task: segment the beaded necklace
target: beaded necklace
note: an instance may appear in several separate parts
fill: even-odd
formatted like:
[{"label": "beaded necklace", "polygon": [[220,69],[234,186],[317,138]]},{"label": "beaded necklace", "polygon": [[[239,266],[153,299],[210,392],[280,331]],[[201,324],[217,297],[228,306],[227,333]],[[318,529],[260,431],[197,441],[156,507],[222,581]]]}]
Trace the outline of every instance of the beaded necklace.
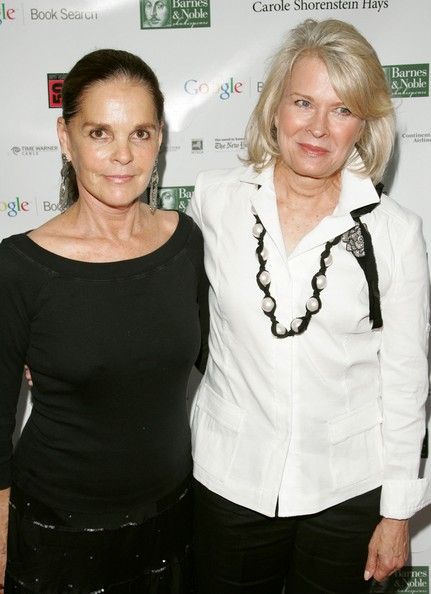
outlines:
[{"label": "beaded necklace", "polygon": [[[326,271],[333,261],[330,249],[342,241],[346,244],[346,248],[358,261],[365,274],[369,290],[370,312],[370,319],[373,328],[380,328],[382,324],[377,271],[371,237],[365,225],[360,219],[360,215],[364,214],[375,208],[376,204],[372,205],[351,213],[356,224],[353,228],[327,242],[320,256],[320,267],[311,280],[312,294],[305,304],[305,315],[292,319],[289,329],[280,323],[275,314],[277,306],[277,302],[270,292],[271,279],[270,274],[266,269],[268,253],[264,245],[264,239],[267,231],[253,206],[251,210],[255,220],[252,230],[253,235],[257,240],[256,254],[259,262],[259,268],[256,278],[257,284],[264,294],[261,305],[264,314],[269,317],[271,324],[271,333],[278,338],[285,338],[301,334],[307,329],[312,317],[320,311],[322,305],[320,294],[327,285]],[[376,188],[380,196],[383,186]]]}]

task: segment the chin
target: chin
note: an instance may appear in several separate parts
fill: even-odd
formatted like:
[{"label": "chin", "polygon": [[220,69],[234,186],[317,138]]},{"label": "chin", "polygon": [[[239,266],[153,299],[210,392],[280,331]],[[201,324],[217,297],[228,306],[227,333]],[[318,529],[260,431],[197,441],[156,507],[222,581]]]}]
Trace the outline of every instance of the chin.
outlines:
[{"label": "chin", "polygon": [[315,163],[308,163],[306,164],[298,164],[297,166],[293,165],[292,169],[297,175],[305,177],[320,179],[328,178],[332,176],[340,171],[340,169],[334,169],[323,164]]}]

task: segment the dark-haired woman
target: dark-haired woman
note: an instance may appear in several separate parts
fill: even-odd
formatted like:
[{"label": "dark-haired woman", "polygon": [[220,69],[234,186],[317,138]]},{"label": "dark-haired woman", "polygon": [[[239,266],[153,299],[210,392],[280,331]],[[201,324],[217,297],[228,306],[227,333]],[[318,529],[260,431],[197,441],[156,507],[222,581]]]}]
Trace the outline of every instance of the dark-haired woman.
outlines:
[{"label": "dark-haired woman", "polygon": [[[44,594],[106,592],[185,594],[190,591],[188,561],[191,507],[189,485],[191,471],[190,438],[185,397],[189,373],[199,354],[200,336],[198,295],[203,285],[202,236],[190,217],[171,211],[156,210],[157,185],[156,164],[163,128],[163,98],[153,71],[138,57],[122,51],[100,50],[83,57],[68,74],[63,87],[63,116],[57,122],[63,158],[61,197],[64,212],[36,230],[8,238],[0,245],[0,410],[1,584],[5,568],[9,497],[9,532],[5,592],[40,592]],[[23,362],[32,369],[34,407],[13,455],[11,441]],[[150,184],[150,205],[142,203],[139,198]]]}]

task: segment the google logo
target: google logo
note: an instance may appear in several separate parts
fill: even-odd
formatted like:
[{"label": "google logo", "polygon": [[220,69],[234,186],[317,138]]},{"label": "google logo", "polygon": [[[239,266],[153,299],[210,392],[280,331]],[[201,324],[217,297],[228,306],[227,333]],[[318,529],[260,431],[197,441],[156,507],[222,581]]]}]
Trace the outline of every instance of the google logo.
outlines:
[{"label": "google logo", "polygon": [[0,214],[6,214],[10,217],[15,217],[18,213],[23,212],[29,212],[30,208],[30,204],[26,201],[21,201],[17,196],[13,201],[7,202],[0,202]]},{"label": "google logo", "polygon": [[5,3],[0,3],[0,25],[4,23],[2,22],[12,21],[16,19],[15,12],[16,12],[14,8],[7,8]]},{"label": "google logo", "polygon": [[185,92],[192,95],[218,94],[220,99],[225,100],[229,99],[233,95],[242,93],[243,89],[244,83],[239,81],[235,82],[233,77],[230,77],[227,81],[220,84],[209,83],[192,79],[187,80],[184,84],[184,88]]}]

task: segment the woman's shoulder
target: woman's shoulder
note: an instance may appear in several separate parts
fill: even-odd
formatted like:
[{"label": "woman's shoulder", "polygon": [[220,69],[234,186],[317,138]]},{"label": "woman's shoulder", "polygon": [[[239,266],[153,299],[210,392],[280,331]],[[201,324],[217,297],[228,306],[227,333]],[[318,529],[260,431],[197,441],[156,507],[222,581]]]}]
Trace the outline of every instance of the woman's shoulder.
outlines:
[{"label": "woman's shoulder", "polygon": [[192,216],[184,212],[178,211],[179,219],[178,225],[183,229],[187,237],[187,246],[197,250],[202,249],[203,243],[203,239],[201,229],[195,221]]},{"label": "woman's shoulder", "polygon": [[411,229],[416,229],[422,226],[422,220],[420,216],[407,207],[401,204],[396,200],[390,197],[386,194],[382,194],[380,206],[375,209],[376,215],[379,218],[384,220],[388,226],[401,233],[407,232]]},{"label": "woman's shoulder", "polygon": [[245,178],[253,174],[252,168],[243,165],[235,168],[207,170],[198,174],[196,182],[195,191],[203,191],[220,186],[226,186],[233,185],[241,181]]},{"label": "woman's shoulder", "polygon": [[25,260],[28,256],[28,249],[30,241],[28,237],[30,230],[22,233],[12,235],[5,238],[0,242],[0,269],[3,270],[9,266],[13,268],[18,264],[16,263]]},{"label": "woman's shoulder", "polygon": [[26,232],[7,237],[0,242],[0,276],[2,280],[0,284],[0,293],[4,294],[9,292],[26,295],[30,298],[51,278],[53,273],[39,261],[35,252],[33,243]]}]

